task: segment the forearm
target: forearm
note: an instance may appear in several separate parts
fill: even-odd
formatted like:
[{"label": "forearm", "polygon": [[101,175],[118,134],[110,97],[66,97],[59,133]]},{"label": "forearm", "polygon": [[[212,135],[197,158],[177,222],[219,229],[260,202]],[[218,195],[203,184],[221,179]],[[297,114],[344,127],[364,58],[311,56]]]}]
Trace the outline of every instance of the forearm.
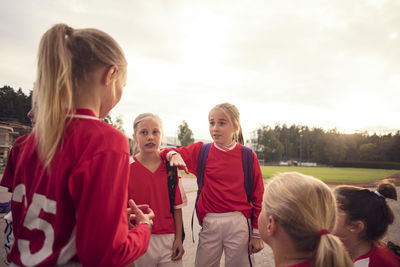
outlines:
[{"label": "forearm", "polygon": [[183,225],[182,216],[182,209],[175,209],[174,212],[175,231],[175,239],[178,240],[182,240],[182,229]]}]

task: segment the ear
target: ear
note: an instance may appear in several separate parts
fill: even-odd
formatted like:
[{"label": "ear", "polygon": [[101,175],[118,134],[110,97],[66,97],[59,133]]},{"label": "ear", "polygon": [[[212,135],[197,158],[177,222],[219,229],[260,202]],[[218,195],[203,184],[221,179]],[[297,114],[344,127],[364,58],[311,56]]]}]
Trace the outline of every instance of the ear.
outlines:
[{"label": "ear", "polygon": [[115,74],[116,74],[118,70],[117,66],[113,66],[115,65],[108,67],[105,72],[103,81],[106,86],[110,85],[114,80]]},{"label": "ear", "polygon": [[353,234],[358,234],[364,231],[365,227],[365,223],[363,221],[359,220],[355,221],[352,221],[347,227],[349,231]]},{"label": "ear", "polygon": [[274,216],[268,216],[267,219],[267,235],[269,236],[273,236],[276,232],[278,227],[277,223],[273,217]]}]

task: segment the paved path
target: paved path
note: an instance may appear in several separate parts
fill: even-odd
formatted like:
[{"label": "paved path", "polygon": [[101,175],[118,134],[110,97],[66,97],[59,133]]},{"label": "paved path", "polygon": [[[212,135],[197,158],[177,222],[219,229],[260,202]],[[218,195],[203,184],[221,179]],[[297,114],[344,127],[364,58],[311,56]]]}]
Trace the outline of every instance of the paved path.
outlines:
[{"label": "paved path", "polygon": [[[184,244],[185,252],[183,259],[183,266],[194,266],[195,256],[198,238],[198,233],[200,228],[197,222],[197,218],[195,216],[194,227],[194,233],[195,243],[192,242],[191,220],[194,204],[197,188],[196,180],[193,178],[184,178],[183,181],[184,188],[188,198],[188,205],[183,208],[183,215],[186,237]],[[394,224],[389,229],[387,237],[383,240],[390,240],[400,245],[400,201],[387,200],[392,209],[396,217]],[[255,255],[256,266],[274,267],[272,252],[266,244],[263,250]],[[5,252],[2,246],[2,243],[4,239],[4,235],[3,230],[5,226],[4,220],[1,218],[5,215],[0,213],[0,242],[1,246],[0,251],[0,266],[7,266],[3,263],[5,258]],[[9,200],[11,196],[8,192],[6,188],[0,186],[0,202],[4,202]],[[398,194],[400,197],[400,187],[397,187]],[[223,265],[224,260],[222,256],[221,267]]]}]

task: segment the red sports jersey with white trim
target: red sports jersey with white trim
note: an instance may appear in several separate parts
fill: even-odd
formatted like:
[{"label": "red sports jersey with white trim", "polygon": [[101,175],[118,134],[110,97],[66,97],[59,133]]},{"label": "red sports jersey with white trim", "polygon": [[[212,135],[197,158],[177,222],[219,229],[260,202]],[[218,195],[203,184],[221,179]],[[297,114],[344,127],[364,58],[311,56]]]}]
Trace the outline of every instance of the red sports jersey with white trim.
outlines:
[{"label": "red sports jersey with white trim", "polygon": [[28,135],[24,135],[16,139],[10,152],[8,158],[5,170],[3,174],[2,181],[1,179],[0,185],[8,188],[12,191],[13,182],[13,178],[16,166],[16,161],[18,157],[19,151],[24,142]]},{"label": "red sports jersey with white trim", "polygon": [[354,266],[357,267],[400,267],[400,257],[393,253],[385,244],[381,243],[374,247],[373,246],[369,252],[357,258],[354,262]]},{"label": "red sports jersey with white trim", "polygon": [[21,265],[53,266],[64,264],[71,260],[79,260],[83,266],[123,266],[130,263],[146,252],[150,236],[149,226],[142,224],[128,232],[127,211],[126,207],[129,172],[129,151],[126,137],[109,125],[97,119],[91,110],[78,110],[77,114],[80,118],[72,117],[64,136],[48,172],[44,169],[36,151],[36,143],[33,132],[29,135],[20,150],[15,166],[15,172],[12,179],[14,192],[12,199],[13,228],[15,239],[9,258],[14,264]]},{"label": "red sports jersey with white trim", "polygon": [[[134,200],[136,204],[149,204],[155,215],[153,221],[152,234],[162,234],[175,233],[175,227],[173,215],[170,211],[170,207],[168,185],[167,171],[165,162],[161,163],[157,170],[153,173],[144,166],[134,157],[130,165],[130,179],[128,189],[128,198]],[[181,208],[187,204],[186,195],[184,191],[179,177],[178,179],[178,184],[175,189],[175,198],[174,209]]]},{"label": "red sports jersey with white trim", "polygon": [[[232,150],[224,151],[217,148],[213,142],[210,149],[205,166],[204,177],[204,184],[197,205],[197,210],[200,222],[202,221],[206,213],[222,213],[236,211],[242,212],[246,218],[250,218],[252,213],[252,206],[247,200],[244,184],[244,175],[242,163],[242,145],[238,143]],[[253,190],[251,195],[254,210],[253,215],[252,227],[258,230],[258,217],[260,213],[264,187],[261,171],[256,154],[253,151],[253,178],[254,176]],[[180,153],[191,173],[196,174],[199,154],[203,142],[198,142],[186,147],[181,147],[174,150]],[[161,153],[162,158],[166,159],[166,154],[172,149],[164,149]]]}]

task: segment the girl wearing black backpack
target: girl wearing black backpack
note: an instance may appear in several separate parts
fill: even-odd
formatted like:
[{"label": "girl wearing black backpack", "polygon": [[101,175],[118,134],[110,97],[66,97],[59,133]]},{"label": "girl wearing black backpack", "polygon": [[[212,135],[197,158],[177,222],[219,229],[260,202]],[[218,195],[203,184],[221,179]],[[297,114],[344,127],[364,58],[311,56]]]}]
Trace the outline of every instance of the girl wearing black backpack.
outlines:
[{"label": "girl wearing black backpack", "polygon": [[150,113],[146,113],[138,115],[134,122],[134,132],[133,136],[135,145],[134,152],[130,166],[130,178],[128,190],[128,196],[138,204],[148,204],[154,212],[155,216],[153,220],[153,224],[149,247],[146,253],[135,262],[135,267],[142,267],[161,266],[166,267],[175,266],[182,267],[182,257],[184,253],[183,244],[183,238],[182,207],[186,205],[187,199],[182,184],[174,171],[170,169],[166,162],[162,160],[159,154],[159,150],[162,138],[162,123],[160,119],[157,115]]}]

